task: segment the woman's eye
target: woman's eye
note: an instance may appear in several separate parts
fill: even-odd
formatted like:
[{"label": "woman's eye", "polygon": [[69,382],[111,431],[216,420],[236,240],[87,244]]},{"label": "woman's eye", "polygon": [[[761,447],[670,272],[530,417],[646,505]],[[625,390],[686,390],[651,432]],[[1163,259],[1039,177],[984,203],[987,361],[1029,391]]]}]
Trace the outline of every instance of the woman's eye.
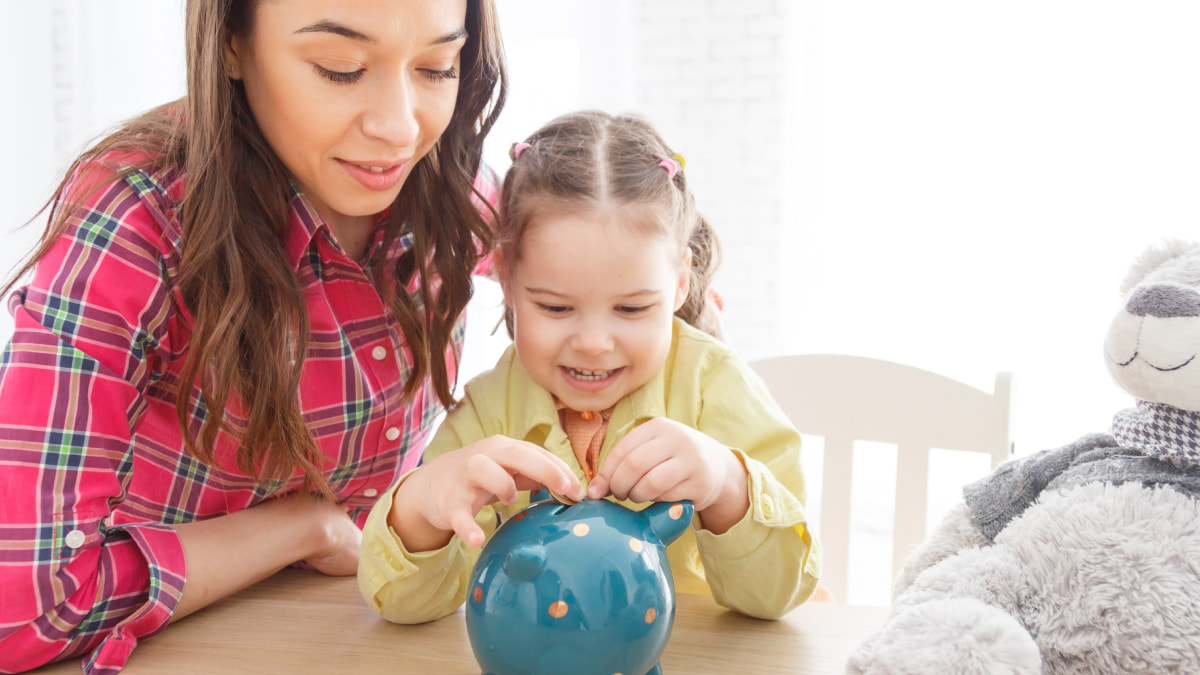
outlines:
[{"label": "woman's eye", "polygon": [[362,69],[348,72],[328,69],[315,64],[314,67],[321,76],[337,84],[352,84],[358,81],[362,78],[364,72]]},{"label": "woman's eye", "polygon": [[458,78],[458,69],[451,67],[444,70],[424,70],[422,71],[427,78],[433,81],[453,80]]}]

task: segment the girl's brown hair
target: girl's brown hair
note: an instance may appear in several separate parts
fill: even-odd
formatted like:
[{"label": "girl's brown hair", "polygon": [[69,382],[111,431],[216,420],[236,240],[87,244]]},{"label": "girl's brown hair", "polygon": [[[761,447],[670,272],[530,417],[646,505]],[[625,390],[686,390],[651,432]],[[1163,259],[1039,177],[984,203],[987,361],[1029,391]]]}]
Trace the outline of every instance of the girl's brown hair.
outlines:
[{"label": "girl's brown hair", "polygon": [[[688,297],[675,315],[690,324],[713,335],[719,335],[719,316],[708,292],[720,260],[719,239],[705,218],[698,212],[683,169],[672,150],[653,127],[641,117],[629,115],[614,116],[600,111],[582,111],[557,117],[530,136],[506,175],[500,199],[500,216],[495,237],[505,259],[515,263],[520,260],[523,235],[533,217],[544,209],[569,210],[599,208],[606,205],[649,207],[656,216],[630,225],[645,228],[666,228],[666,234],[678,242],[681,256],[685,246],[691,251],[690,285]],[[672,173],[659,166],[664,160],[676,162],[677,170]],[[512,335],[512,311],[506,311],[505,322]]]},{"label": "girl's brown hair", "polygon": [[[188,0],[186,7],[187,96],[131,120],[77,158],[51,198],[55,214],[32,254],[3,288],[4,294],[42,259],[64,231],[71,213],[92,195],[82,193],[105,181],[72,179],[79,169],[101,171],[96,160],[116,151],[143,158],[134,170],[157,171],[177,166],[186,169],[186,186],[180,209],[182,238],[177,290],[195,321],[180,385],[181,394],[197,387],[208,414],[197,430],[189,430],[188,421],[197,402],[190,394],[177,397],[177,416],[189,448],[204,461],[212,462],[218,432],[225,431],[238,439],[238,467],[261,480],[290,478],[298,468],[305,475],[306,489],[331,494],[320,468],[320,453],[304,421],[297,394],[308,341],[308,316],[295,274],[283,253],[290,201],[289,174],[262,135],[250,111],[242,85],[226,75],[222,47],[228,36],[251,32],[258,0]],[[453,402],[445,354],[451,343],[454,326],[471,296],[471,274],[481,254],[490,249],[493,235],[472,200],[484,139],[504,104],[506,85],[503,51],[493,0],[468,0],[465,27],[469,35],[461,52],[459,90],[452,118],[435,148],[413,168],[385,222],[384,243],[367,263],[379,292],[397,320],[414,363],[403,394],[410,398],[428,377],[444,406]],[[384,265],[385,254],[405,223],[413,229],[415,245],[390,268]],[[245,428],[232,429],[221,414],[234,399],[245,409]],[[420,283],[419,300],[405,291],[415,279]]]}]

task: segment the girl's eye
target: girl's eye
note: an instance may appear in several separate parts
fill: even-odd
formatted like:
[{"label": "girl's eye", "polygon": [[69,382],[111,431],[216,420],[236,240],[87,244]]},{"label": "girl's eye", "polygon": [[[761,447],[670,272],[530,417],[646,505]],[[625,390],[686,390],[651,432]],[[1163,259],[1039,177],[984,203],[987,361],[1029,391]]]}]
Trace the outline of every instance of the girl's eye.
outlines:
[{"label": "girl's eye", "polygon": [[630,315],[636,315],[644,312],[650,308],[649,306],[633,306],[623,305],[616,308],[619,313]]},{"label": "girl's eye", "polygon": [[538,303],[539,309],[550,314],[562,314],[567,312],[571,309],[567,306],[559,305],[551,305]]},{"label": "girl's eye", "polygon": [[458,69],[451,67],[444,70],[423,70],[425,77],[432,81],[436,81],[453,80],[458,78]]},{"label": "girl's eye", "polygon": [[352,71],[348,72],[332,70],[317,65],[313,66],[321,76],[336,84],[352,84],[360,80],[364,74],[363,70]]}]

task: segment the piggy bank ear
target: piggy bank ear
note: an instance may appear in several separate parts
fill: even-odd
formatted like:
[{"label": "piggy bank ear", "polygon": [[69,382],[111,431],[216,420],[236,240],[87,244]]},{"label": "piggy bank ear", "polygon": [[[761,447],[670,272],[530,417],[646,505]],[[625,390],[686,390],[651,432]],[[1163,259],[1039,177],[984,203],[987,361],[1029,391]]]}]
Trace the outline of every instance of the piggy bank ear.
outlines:
[{"label": "piggy bank ear", "polygon": [[694,512],[693,503],[689,500],[683,500],[679,502],[659,502],[654,504],[642,511],[643,516],[647,519],[650,530],[654,532],[665,546],[669,544],[683,534],[691,523]]},{"label": "piggy bank ear", "polygon": [[545,566],[545,548],[539,544],[520,544],[513,547],[505,557],[504,570],[510,579],[517,582],[529,581],[538,575]]}]

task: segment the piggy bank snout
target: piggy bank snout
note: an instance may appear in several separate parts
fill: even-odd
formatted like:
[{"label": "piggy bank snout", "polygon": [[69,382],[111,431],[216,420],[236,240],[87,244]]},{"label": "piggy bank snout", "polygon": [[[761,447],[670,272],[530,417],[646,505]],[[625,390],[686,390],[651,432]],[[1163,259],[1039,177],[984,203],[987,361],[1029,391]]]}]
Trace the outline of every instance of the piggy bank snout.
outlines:
[{"label": "piggy bank snout", "polygon": [[516,582],[524,582],[534,579],[546,566],[546,552],[544,546],[534,543],[527,543],[514,546],[505,557],[503,569],[510,579]]}]

